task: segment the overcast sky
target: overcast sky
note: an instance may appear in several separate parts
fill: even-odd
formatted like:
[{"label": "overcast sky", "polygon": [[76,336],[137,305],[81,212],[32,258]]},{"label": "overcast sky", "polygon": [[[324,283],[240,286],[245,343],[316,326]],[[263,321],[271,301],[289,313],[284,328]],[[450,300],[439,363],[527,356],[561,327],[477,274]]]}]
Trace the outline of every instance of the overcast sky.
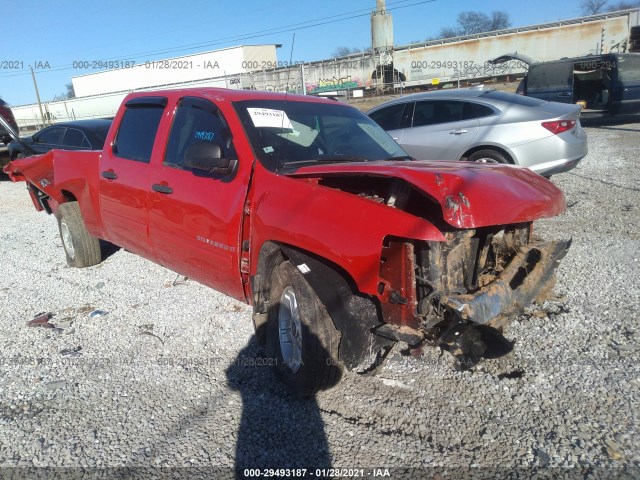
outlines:
[{"label": "overcast sky", "polygon": [[[134,60],[138,63],[244,44],[275,43],[284,45],[278,52],[278,61],[289,61],[294,31],[293,60],[306,62],[328,58],[340,46],[364,48],[370,45],[370,28],[369,11],[375,9],[375,0],[280,0],[276,1],[254,0],[188,0],[181,2],[166,0],[142,1],[120,0],[62,0],[51,2],[40,0],[4,1],[3,37],[0,58],[0,96],[11,105],[34,103],[36,98],[28,66],[34,66],[42,100],[47,101],[64,92],[72,77],[97,71],[73,68],[73,61]],[[473,10],[491,11],[500,10],[508,13],[513,26],[523,26],[572,18],[580,16],[580,0],[540,0],[525,2],[509,0],[486,0],[481,2],[470,0],[387,0],[387,6],[393,15],[395,45],[402,45],[436,35],[442,27],[455,26],[458,12]]]}]

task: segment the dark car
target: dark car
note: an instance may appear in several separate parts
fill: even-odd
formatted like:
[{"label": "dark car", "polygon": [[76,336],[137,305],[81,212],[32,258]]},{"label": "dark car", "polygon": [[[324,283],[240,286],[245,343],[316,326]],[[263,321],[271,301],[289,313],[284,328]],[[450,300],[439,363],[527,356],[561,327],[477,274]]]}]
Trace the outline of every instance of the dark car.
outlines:
[{"label": "dark car", "polygon": [[47,127],[29,137],[21,138],[22,141],[29,149],[14,140],[8,144],[10,159],[45,153],[53,149],[76,150],[102,150],[112,120],[103,119],[89,119],[60,123]]},{"label": "dark car", "polygon": [[[17,133],[18,127],[13,114],[7,103],[0,98],[0,115]],[[11,137],[9,133],[6,128],[2,124],[0,121],[0,139],[3,143],[7,144],[11,141]]]},{"label": "dark car", "polygon": [[[569,58],[546,62],[530,62],[527,74],[518,87],[516,93],[545,100],[566,103],[579,103],[591,114],[615,115],[634,114],[640,113],[640,53],[606,54]],[[502,56],[489,61],[495,64],[514,59],[523,60],[521,56],[515,53]]]}]

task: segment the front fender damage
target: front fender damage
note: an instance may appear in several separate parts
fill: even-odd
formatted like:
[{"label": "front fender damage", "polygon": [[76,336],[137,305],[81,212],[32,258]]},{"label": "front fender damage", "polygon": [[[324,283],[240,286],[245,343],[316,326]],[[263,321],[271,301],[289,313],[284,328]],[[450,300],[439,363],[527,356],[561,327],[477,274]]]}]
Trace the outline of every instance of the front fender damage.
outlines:
[{"label": "front fender damage", "polygon": [[[416,246],[415,263],[401,271],[402,263],[415,257],[397,258],[387,256],[393,263],[384,270],[402,272],[415,271],[416,286],[401,304],[382,306],[383,313],[393,307],[402,311],[402,315],[385,315],[386,323],[376,327],[374,331],[379,336],[407,344],[410,349],[418,351],[423,344],[437,345],[453,354],[462,369],[474,367],[482,358],[494,358],[510,352],[514,344],[503,337],[503,329],[513,317],[523,312],[525,307],[542,299],[552,288],[555,281],[555,272],[561,259],[565,256],[571,244],[571,240],[546,241],[530,240],[527,225],[505,231],[491,232],[485,235],[472,231],[451,236],[444,244],[431,242],[427,247]],[[410,280],[407,275],[405,285]]]}]

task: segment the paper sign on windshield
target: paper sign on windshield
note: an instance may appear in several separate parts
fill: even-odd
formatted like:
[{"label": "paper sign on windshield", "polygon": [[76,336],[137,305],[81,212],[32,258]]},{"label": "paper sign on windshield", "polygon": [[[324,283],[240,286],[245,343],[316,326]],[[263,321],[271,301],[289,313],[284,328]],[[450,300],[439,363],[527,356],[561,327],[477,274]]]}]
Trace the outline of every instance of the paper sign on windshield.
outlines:
[{"label": "paper sign on windshield", "polygon": [[292,125],[287,115],[284,111],[280,110],[261,108],[246,108],[249,114],[255,127],[269,127],[276,128],[293,129]]}]

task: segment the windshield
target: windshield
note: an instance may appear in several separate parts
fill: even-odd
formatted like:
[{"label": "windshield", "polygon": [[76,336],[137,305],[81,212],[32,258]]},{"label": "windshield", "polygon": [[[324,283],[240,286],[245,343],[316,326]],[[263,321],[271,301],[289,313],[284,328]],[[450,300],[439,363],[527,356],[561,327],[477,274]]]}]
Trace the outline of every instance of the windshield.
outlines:
[{"label": "windshield", "polygon": [[243,123],[255,153],[266,168],[273,171],[298,167],[305,164],[401,159],[408,158],[407,153],[383,130],[374,122],[356,109],[339,103],[329,104],[310,102],[270,100],[252,100],[235,103],[235,107]]}]

